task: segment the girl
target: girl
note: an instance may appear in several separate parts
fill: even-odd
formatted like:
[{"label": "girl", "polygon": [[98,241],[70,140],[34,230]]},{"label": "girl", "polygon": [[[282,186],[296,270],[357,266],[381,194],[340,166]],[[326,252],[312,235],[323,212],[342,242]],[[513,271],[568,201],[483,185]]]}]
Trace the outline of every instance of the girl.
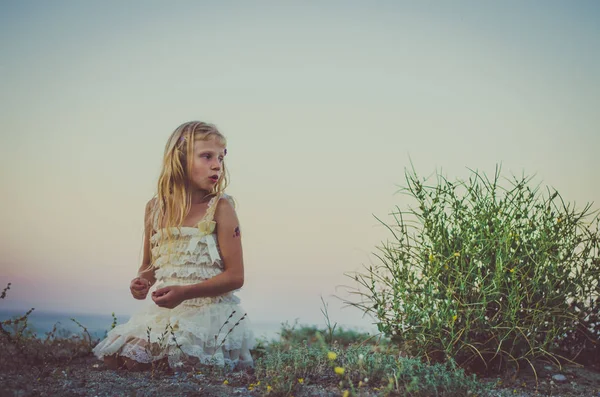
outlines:
[{"label": "girl", "polygon": [[254,339],[247,325],[247,319],[233,291],[241,287],[244,281],[243,259],[239,225],[232,199],[224,193],[227,181],[224,159],[226,152],[226,139],[213,125],[201,122],[189,122],[180,126],[172,133],[165,148],[162,172],[159,178],[157,195],[146,205],[143,260],[137,277],[130,282],[130,291],[135,299],[145,299],[151,287],[156,287],[151,296],[153,304],[124,324],[116,326],[94,349],[94,354],[111,368],[146,369],[155,364],[167,364],[173,369],[184,365],[201,363],[245,367],[252,366],[253,361],[249,351],[254,345]]}]

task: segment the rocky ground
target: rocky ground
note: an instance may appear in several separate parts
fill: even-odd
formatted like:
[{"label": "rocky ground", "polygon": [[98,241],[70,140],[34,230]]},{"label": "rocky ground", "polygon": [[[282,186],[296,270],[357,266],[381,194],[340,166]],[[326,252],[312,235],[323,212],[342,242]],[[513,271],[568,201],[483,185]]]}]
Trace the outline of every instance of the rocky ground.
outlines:
[{"label": "rocky ground", "polygon": [[[226,376],[197,373],[133,372],[110,370],[92,356],[75,359],[69,363],[52,368],[39,369],[33,368],[29,371],[5,371],[0,374],[0,396],[96,396],[100,397],[109,396],[218,396],[257,396],[265,394],[265,391],[249,390],[249,385],[256,381],[251,371],[230,373]],[[570,366],[564,367],[560,371],[553,367],[543,366],[538,371],[537,387],[534,372],[522,370],[518,377],[507,376],[502,380],[490,379],[481,380],[494,386],[490,396],[496,397],[515,396],[525,397],[534,396],[600,396],[600,372],[595,369]],[[341,391],[333,386],[325,384],[312,384],[308,381],[293,395],[298,396],[342,396]],[[371,388],[362,388],[360,396],[381,396],[381,392]]]}]

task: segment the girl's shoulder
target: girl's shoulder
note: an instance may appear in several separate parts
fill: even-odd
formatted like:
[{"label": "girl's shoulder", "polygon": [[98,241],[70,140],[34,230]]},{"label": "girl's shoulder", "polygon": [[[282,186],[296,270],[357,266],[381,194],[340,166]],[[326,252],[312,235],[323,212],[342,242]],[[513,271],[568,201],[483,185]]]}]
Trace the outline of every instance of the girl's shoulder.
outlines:
[{"label": "girl's shoulder", "polygon": [[219,198],[218,203],[215,203],[215,220],[224,220],[225,218],[236,217],[236,212],[235,208],[236,206],[235,201],[232,196],[223,193]]},{"label": "girl's shoulder", "polygon": [[146,207],[146,212],[152,212],[157,208],[158,202],[158,197],[156,196],[154,196],[147,202]]},{"label": "girl's shoulder", "polygon": [[236,205],[235,201],[232,196],[229,195],[225,193],[223,193],[220,198],[219,202],[221,203],[224,199],[227,202],[235,209]]}]

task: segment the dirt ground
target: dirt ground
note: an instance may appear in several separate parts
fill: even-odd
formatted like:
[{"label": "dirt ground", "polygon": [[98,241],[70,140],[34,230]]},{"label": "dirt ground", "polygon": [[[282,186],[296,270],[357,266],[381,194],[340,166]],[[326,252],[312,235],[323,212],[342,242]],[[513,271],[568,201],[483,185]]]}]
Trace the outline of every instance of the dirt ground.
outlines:
[{"label": "dirt ground", "polygon": [[[41,370],[33,368],[29,371],[11,372],[0,373],[0,396],[17,396],[21,397],[36,396],[96,396],[100,397],[113,396],[213,396],[217,397],[234,396],[260,396],[260,392],[248,390],[248,385],[255,381],[251,372],[236,372],[227,375],[228,384],[224,386],[223,379],[201,374],[182,373],[178,374],[142,372],[114,371],[105,367],[103,363],[90,356],[76,359],[67,364]],[[495,397],[564,396],[579,396],[600,397],[600,373],[599,369],[567,366],[560,369],[543,365],[537,372],[538,380],[537,385],[533,371],[522,370],[516,378],[508,374],[501,379],[481,379],[495,387],[489,395]],[[304,385],[294,396],[298,397],[311,396],[341,396],[341,391],[335,387],[317,384]],[[362,388],[360,396],[377,396],[380,392],[367,388]],[[553,381],[552,377],[559,374],[565,375],[566,380],[562,382]]]},{"label": "dirt ground", "polygon": [[[600,368],[586,367],[571,365],[565,365],[560,368],[551,365],[536,365],[536,373],[530,368],[523,368],[515,377],[515,374],[506,374],[500,380],[495,382],[494,391],[490,394],[494,396],[571,396],[600,397]],[[493,383],[493,380],[487,379],[488,382]],[[560,375],[564,375],[564,379],[561,379]]]}]

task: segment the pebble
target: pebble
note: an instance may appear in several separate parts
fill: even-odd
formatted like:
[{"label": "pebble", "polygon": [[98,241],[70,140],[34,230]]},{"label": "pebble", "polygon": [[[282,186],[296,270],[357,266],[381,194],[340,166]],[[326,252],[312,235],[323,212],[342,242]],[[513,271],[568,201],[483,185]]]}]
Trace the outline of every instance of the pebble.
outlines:
[{"label": "pebble", "polygon": [[552,376],[552,378],[553,380],[559,383],[563,383],[567,381],[567,377],[561,374],[556,374]]}]

